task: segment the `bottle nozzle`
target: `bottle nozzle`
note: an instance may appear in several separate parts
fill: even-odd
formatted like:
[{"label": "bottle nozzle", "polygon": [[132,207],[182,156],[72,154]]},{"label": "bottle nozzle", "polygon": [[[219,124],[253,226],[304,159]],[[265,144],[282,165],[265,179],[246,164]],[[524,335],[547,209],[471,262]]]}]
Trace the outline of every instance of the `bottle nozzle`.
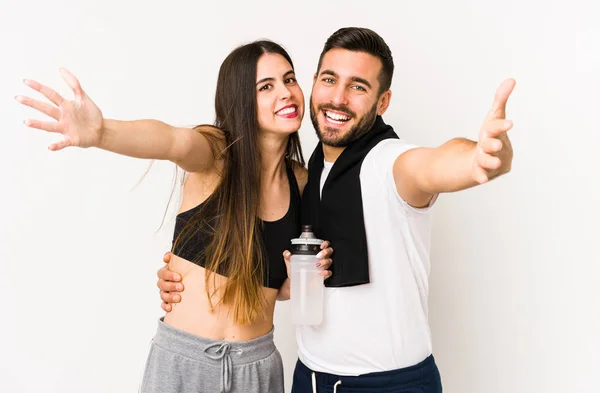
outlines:
[{"label": "bottle nozzle", "polygon": [[292,244],[320,244],[324,241],[316,238],[313,232],[312,225],[302,225],[302,231],[300,235],[297,239],[291,239]]}]

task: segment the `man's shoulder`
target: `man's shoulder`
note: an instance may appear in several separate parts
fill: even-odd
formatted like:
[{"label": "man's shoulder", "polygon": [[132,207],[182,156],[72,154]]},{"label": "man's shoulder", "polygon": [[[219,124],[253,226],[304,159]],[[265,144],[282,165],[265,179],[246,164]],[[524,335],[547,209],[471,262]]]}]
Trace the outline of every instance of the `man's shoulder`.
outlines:
[{"label": "man's shoulder", "polygon": [[388,165],[390,160],[392,160],[392,164],[399,155],[417,146],[409,143],[403,139],[389,138],[381,141],[371,149],[365,157],[365,161],[370,161],[380,165]]}]

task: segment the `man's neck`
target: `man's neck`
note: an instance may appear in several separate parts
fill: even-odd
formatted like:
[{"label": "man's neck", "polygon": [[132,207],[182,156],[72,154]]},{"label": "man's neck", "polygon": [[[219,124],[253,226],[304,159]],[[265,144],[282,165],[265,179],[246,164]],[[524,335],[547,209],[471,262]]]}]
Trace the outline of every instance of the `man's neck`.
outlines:
[{"label": "man's neck", "polygon": [[323,149],[324,157],[324,161],[334,163],[337,159],[342,153],[346,147],[338,147],[330,146],[323,144]]}]

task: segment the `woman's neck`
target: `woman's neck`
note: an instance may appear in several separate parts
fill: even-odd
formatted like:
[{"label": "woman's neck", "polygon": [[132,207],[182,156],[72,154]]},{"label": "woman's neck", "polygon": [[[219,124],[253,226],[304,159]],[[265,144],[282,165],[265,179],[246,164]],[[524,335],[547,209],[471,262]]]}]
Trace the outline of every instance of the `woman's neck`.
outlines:
[{"label": "woman's neck", "polygon": [[285,136],[268,134],[260,137],[259,144],[261,155],[261,180],[263,183],[269,183],[282,181],[286,176],[285,164],[284,160],[289,138],[289,136]]}]

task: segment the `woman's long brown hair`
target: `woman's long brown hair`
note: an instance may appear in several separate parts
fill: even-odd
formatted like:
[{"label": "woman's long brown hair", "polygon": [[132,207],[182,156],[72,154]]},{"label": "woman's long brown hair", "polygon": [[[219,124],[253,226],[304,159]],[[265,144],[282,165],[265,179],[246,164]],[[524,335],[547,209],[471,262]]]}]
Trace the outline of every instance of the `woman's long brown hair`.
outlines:
[{"label": "woman's long brown hair", "polygon": [[[174,243],[184,242],[200,232],[210,240],[202,255],[197,255],[197,261],[202,260],[207,271],[205,284],[208,298],[213,309],[220,303],[232,305],[234,323],[241,325],[250,324],[265,313],[265,300],[262,288],[267,279],[262,236],[262,222],[259,218],[261,154],[258,142],[259,127],[257,110],[256,89],[257,61],[265,53],[281,54],[293,66],[291,58],[281,46],[270,41],[257,41],[236,48],[229,54],[220,67],[215,98],[216,121],[213,126],[198,126],[197,130],[207,137],[216,159],[223,159],[220,184],[202,206],[213,203],[214,209],[200,209],[187,224]],[[289,136],[285,159],[305,166],[297,131]],[[215,272],[227,277],[226,283],[220,287],[216,286]],[[215,304],[213,299],[218,293],[220,300]]]}]

